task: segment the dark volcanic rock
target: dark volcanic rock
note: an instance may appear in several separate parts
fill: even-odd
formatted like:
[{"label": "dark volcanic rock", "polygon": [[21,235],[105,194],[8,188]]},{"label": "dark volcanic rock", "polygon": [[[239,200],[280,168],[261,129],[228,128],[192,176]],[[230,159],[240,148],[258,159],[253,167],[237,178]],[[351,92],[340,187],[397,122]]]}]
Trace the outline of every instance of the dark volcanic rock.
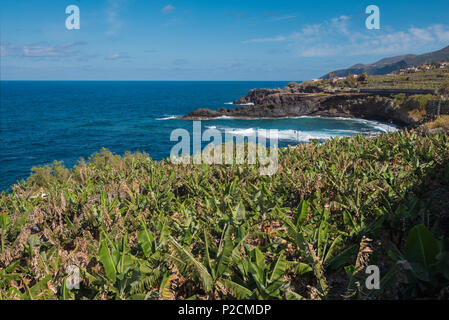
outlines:
[{"label": "dark volcanic rock", "polygon": [[358,118],[388,122],[392,122],[401,125],[406,125],[416,122],[416,120],[408,116],[408,114],[394,106],[393,99],[386,97],[381,97],[367,93],[335,93],[331,94],[327,93],[297,93],[298,89],[286,87],[284,90],[278,89],[257,89],[251,90],[247,96],[242,98],[235,102],[235,104],[245,104],[252,103],[255,105],[242,106],[238,106],[234,109],[228,109],[222,108],[218,110],[202,109],[198,109],[181,118],[187,120],[205,120],[225,116],[240,118],[283,118],[305,116],[316,116],[335,117]]},{"label": "dark volcanic rock", "polygon": [[245,104],[252,103],[259,105],[257,104],[263,104],[267,96],[270,96],[274,94],[279,94],[283,91],[280,89],[253,89],[249,91],[247,96],[243,97],[233,103],[237,105],[241,104]]}]

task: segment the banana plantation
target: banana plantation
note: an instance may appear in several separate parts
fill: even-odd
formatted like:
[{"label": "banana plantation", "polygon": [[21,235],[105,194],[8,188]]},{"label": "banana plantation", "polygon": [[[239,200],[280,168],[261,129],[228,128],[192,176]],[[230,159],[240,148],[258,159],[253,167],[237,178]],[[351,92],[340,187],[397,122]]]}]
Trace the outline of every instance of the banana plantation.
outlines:
[{"label": "banana plantation", "polygon": [[[233,299],[449,299],[449,137],[443,134],[425,135],[412,131],[403,130],[374,137],[359,135],[348,138],[337,138],[321,143],[313,142],[279,150],[278,172],[271,176],[262,176],[257,165],[175,165],[168,160],[154,161],[145,153],[116,155],[104,149],[69,170],[60,163],[34,168],[30,177],[0,194],[0,299]],[[381,273],[378,289],[366,287],[367,267],[375,265]],[[79,271],[78,286],[69,286],[73,265]]]}]

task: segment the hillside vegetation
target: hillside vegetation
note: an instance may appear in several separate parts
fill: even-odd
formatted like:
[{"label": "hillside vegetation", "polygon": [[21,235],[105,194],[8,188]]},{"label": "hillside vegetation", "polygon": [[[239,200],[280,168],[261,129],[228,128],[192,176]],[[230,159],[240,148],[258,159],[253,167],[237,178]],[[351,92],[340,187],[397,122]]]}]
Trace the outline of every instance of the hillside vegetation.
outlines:
[{"label": "hillside vegetation", "polygon": [[[400,131],[371,138],[360,135],[348,138],[335,138],[324,143],[303,144],[279,151],[279,171],[274,176],[261,176],[256,165],[175,165],[165,161],[154,161],[146,154],[128,154],[122,157],[103,150],[69,170],[59,163],[35,169],[29,180],[13,186],[11,193],[0,193],[0,299],[347,299],[448,298],[449,274],[449,204],[449,137],[443,134],[423,136],[414,132]],[[380,290],[368,290],[365,286],[367,265],[378,265],[382,277]],[[67,267],[72,265],[80,267],[81,284],[79,289],[67,290]]]},{"label": "hillside vegetation", "polygon": [[426,127],[430,129],[440,129],[444,131],[449,132],[449,115],[444,115],[440,117],[439,117],[433,121],[426,123]]},{"label": "hillside vegetation", "polygon": [[301,83],[301,86],[315,86],[321,90],[325,91],[332,88],[349,89],[409,89],[432,90],[438,90],[445,88],[449,85],[449,65],[448,67],[402,74],[370,75],[365,74],[357,77],[351,74],[344,78],[333,82],[327,79],[321,79],[320,81],[312,82],[305,82]]},{"label": "hillside vegetation", "polygon": [[449,67],[442,69],[436,69],[423,72],[418,72],[406,74],[380,75],[368,76],[367,81],[360,84],[360,88],[366,88],[387,89],[391,88],[398,89],[420,89],[437,90],[441,88],[444,83],[449,81]]}]

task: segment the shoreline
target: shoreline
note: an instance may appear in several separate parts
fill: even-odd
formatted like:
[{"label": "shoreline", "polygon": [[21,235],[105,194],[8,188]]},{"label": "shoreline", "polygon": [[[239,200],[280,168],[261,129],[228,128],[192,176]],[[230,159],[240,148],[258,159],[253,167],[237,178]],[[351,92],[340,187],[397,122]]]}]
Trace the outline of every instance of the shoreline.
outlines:
[{"label": "shoreline", "polygon": [[346,114],[338,115],[331,116],[318,114],[319,115],[309,115],[289,116],[269,117],[237,116],[239,115],[232,116],[222,115],[224,116],[195,117],[191,119],[187,116],[175,116],[164,118],[159,118],[155,120],[170,120],[174,119],[183,120],[201,120],[201,121],[233,119],[242,120],[277,120],[288,119],[315,118],[335,120],[363,120],[367,121],[380,122],[386,124],[393,125],[399,127],[406,127],[403,125],[397,124],[393,122],[388,122],[380,120],[369,118],[365,118],[357,117],[350,115]]},{"label": "shoreline", "polygon": [[[182,120],[203,120],[216,119],[222,117],[230,117],[238,119],[272,119],[295,118],[303,116],[357,119],[376,121],[393,124],[400,127],[415,127],[431,120],[437,116],[449,113],[449,105],[444,93],[444,84],[440,89],[430,88],[430,82],[434,88],[436,82],[440,83],[444,77],[444,71],[429,71],[425,73],[428,78],[426,84],[417,90],[403,75],[390,75],[394,80],[386,80],[381,76],[368,76],[358,79],[354,77],[343,80],[324,80],[308,81],[299,83],[291,82],[283,88],[268,89],[262,88],[249,90],[247,94],[232,102],[227,102],[226,105],[232,105],[232,108],[223,108],[216,109],[200,108],[178,118]],[[402,84],[384,88],[386,81],[395,81]]]},{"label": "shoreline", "polygon": [[303,116],[279,117],[257,117],[259,118],[251,117],[227,116],[220,116],[211,118],[197,119],[194,120],[182,119],[179,117],[167,119],[166,120],[178,119],[182,120],[195,121],[195,120],[202,121],[227,120],[249,120],[253,121],[262,120],[279,120],[302,119],[312,119],[335,120],[347,121],[362,122],[370,122],[374,124],[384,125],[389,128],[385,130],[380,130],[384,133],[393,132],[407,127],[398,124],[377,120],[368,119],[352,117],[330,116],[325,116],[315,115],[317,116],[301,115]]},{"label": "shoreline", "polygon": [[230,118],[247,120],[274,119],[291,119],[305,117],[334,118],[376,121],[401,127],[406,127],[417,122],[414,118],[410,117],[400,109],[394,107],[394,99],[391,97],[380,97],[376,95],[364,93],[308,94],[289,95],[287,94],[279,94],[279,90],[275,89],[270,90],[264,89],[254,89],[249,92],[247,96],[239,99],[255,101],[251,105],[233,104],[234,108],[222,108],[215,110],[204,108],[197,109],[191,112],[186,115],[177,117],[177,119],[184,120],[201,120],[203,121]]}]

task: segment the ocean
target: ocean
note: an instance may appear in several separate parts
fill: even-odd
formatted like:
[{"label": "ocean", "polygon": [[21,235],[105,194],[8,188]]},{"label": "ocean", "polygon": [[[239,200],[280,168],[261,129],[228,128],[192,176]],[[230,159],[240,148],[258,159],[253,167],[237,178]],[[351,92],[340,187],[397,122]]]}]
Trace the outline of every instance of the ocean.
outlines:
[{"label": "ocean", "polygon": [[[31,167],[52,163],[54,160],[63,161],[68,168],[74,166],[80,158],[87,158],[104,147],[120,155],[127,151],[145,151],[156,161],[169,157],[171,148],[178,142],[169,140],[171,132],[179,127],[192,132],[192,121],[179,120],[175,117],[184,115],[198,108],[218,109],[224,107],[233,107],[229,103],[247,94],[250,89],[259,88],[276,88],[283,87],[289,82],[246,82],[242,81],[228,82],[170,81],[0,81],[0,190],[8,190],[11,185],[29,176]],[[372,121],[335,118],[300,117],[287,119],[266,119],[248,120],[225,118],[202,121],[202,129],[215,128],[222,132],[229,129],[236,135],[248,135],[255,134],[257,129],[279,129],[280,147],[316,139],[324,140],[334,136],[348,136],[357,134],[380,133],[395,130],[395,126]]]}]

